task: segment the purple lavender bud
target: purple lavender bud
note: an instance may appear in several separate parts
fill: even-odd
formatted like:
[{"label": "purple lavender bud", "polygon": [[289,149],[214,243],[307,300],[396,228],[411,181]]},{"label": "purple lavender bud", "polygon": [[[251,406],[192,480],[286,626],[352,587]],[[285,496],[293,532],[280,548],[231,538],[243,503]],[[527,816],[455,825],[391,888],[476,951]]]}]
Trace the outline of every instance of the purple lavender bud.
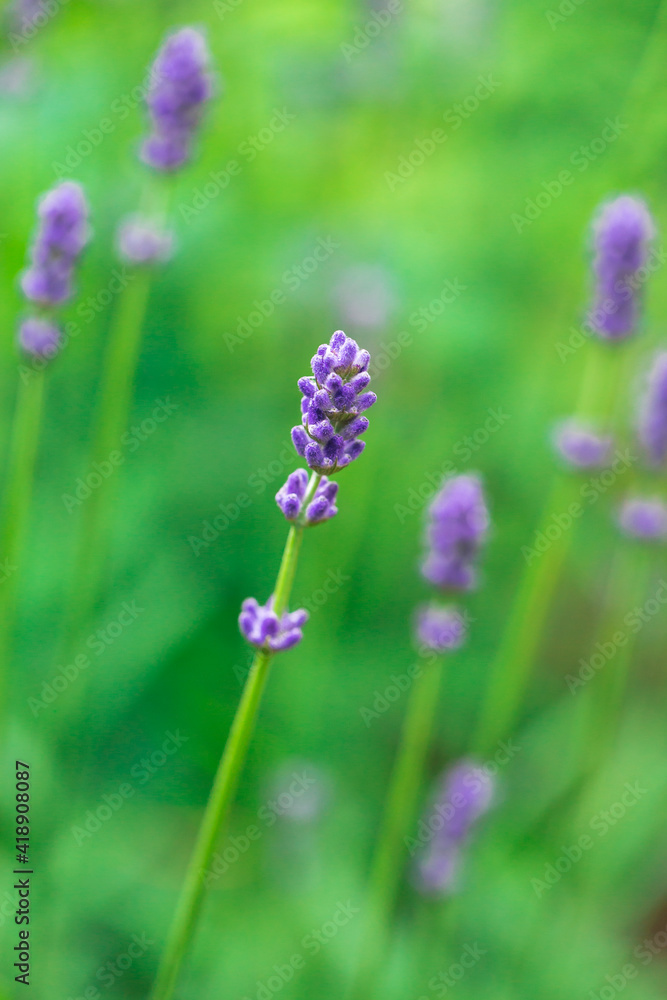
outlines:
[{"label": "purple lavender bud", "polygon": [[344,331],[335,331],[329,344],[321,345],[311,362],[313,377],[304,377],[297,382],[302,393],[301,408],[303,426],[292,428],[292,439],[298,454],[305,458],[310,468],[317,472],[331,474],[347,465],[361,454],[365,444],[357,439],[368,428],[368,419],[359,415],[375,403],[376,397],[373,392],[364,392],[371,378],[366,371],[370,358],[368,351],[361,351],[355,341],[345,335]]},{"label": "purple lavender bud", "polygon": [[565,462],[574,467],[582,469],[600,467],[606,465],[610,457],[613,444],[612,437],[597,434],[573,419],[562,423],[556,428],[553,440],[556,448]]},{"label": "purple lavender bud", "polygon": [[422,824],[431,836],[429,848],[419,864],[419,882],[421,890],[428,893],[447,893],[455,888],[464,850],[479,819],[491,806],[494,795],[494,784],[488,773],[471,760],[464,760],[457,763],[443,775],[431,815]]},{"label": "purple lavender bud", "polygon": [[459,648],[463,643],[466,637],[466,626],[460,611],[453,607],[443,607],[432,604],[418,609],[417,616],[417,635],[419,642],[435,652],[441,653]]},{"label": "purple lavender bud", "polygon": [[667,537],[667,506],[661,499],[647,499],[633,498],[624,502],[619,513],[619,524],[623,532],[631,538],[649,542],[654,541],[664,541]]},{"label": "purple lavender bud", "polygon": [[24,294],[27,298],[44,306],[56,306],[71,296],[73,270],[79,256],[89,238],[88,209],[81,185],[67,180],[49,191],[41,200],[38,207],[39,223],[37,234],[32,249],[32,265],[22,276],[21,283]]},{"label": "purple lavender bud", "polygon": [[639,310],[639,280],[638,272],[646,261],[648,244],[655,234],[655,225],[644,201],[625,195],[607,203],[603,208],[594,226],[595,257],[593,266],[596,278],[595,302],[590,316],[591,324],[603,339],[616,340],[624,338],[633,333],[637,326]]},{"label": "purple lavender bud", "polygon": [[422,567],[422,572],[425,578],[436,585],[446,589],[469,590],[475,585],[476,579],[474,564],[488,531],[489,517],[480,480],[473,475],[460,475],[446,481],[431,503],[429,510],[430,519],[427,534],[430,550]]},{"label": "purple lavender bud", "polygon": [[303,608],[292,613],[285,611],[279,619],[273,609],[273,597],[271,597],[265,606],[261,606],[253,597],[243,601],[239,622],[240,631],[249,643],[258,648],[270,650],[274,652],[284,651],[298,644],[303,637],[301,628],[308,619],[308,614]]},{"label": "purple lavender bud", "polygon": [[51,358],[58,352],[61,342],[61,332],[55,324],[47,320],[32,317],[25,320],[21,325],[19,331],[19,344],[23,351],[36,358],[45,359]]},{"label": "purple lavender bud", "polygon": [[[288,521],[294,521],[298,519],[302,511],[308,483],[308,472],[304,469],[298,469],[290,475],[285,483],[276,494],[276,501]],[[323,477],[306,509],[303,523],[307,526],[311,526],[332,518],[338,512],[335,502],[339,484],[334,483]]]},{"label": "purple lavender bud", "polygon": [[144,144],[142,154],[143,161],[158,170],[173,171],[190,159],[193,139],[201,119],[204,104],[210,98],[212,91],[212,78],[208,71],[209,55],[203,34],[192,28],[184,28],[166,39],[156,58],[152,71],[152,80],[147,100],[154,131]]},{"label": "purple lavender bud", "polygon": [[647,389],[643,401],[640,420],[639,433],[640,440],[652,463],[657,465],[662,464],[667,456],[667,352],[661,352],[656,358],[650,372]]},{"label": "purple lavender bud", "polygon": [[117,246],[119,254],[124,260],[133,265],[148,265],[165,262],[172,256],[174,247],[174,238],[171,232],[161,230],[148,220],[135,215],[129,217],[121,222],[117,234]]}]

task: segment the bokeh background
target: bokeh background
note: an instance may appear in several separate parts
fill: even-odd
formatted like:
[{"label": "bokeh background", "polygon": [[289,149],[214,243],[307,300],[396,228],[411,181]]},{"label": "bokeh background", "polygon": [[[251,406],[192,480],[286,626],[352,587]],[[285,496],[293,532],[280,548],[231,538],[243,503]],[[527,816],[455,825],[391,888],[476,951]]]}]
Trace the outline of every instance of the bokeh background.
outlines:
[{"label": "bokeh background", "polygon": [[[367,724],[361,712],[416,660],[411,633],[414,606],[429,594],[418,574],[424,503],[413,499],[445,470],[479,470],[487,486],[494,521],[468,645],[449,662],[423,795],[446,764],[466,753],[487,678],[555,473],[549,428],[574,407],[589,344],[562,358],[557,349],[581,324],[589,297],[588,228],[599,201],[627,189],[645,194],[660,228],[666,226],[667,30],[656,0],[582,0],[571,3],[426,0],[400,5],[377,32],[379,6],[361,2],[189,2],[68,0],[34,37],[14,47],[6,37],[0,79],[0,284],[0,406],[6,443],[19,374],[14,334],[22,305],[17,283],[34,225],[35,199],[62,175],[82,182],[92,205],[94,234],[68,314],[81,327],[50,371],[12,678],[12,755],[31,761],[34,796],[33,997],[140,996],[148,993],[202,810],[251,658],[235,624],[241,600],[270,594],[287,528],[272,497],[296,462],[286,446],[300,401],[295,385],[318,345],[341,327],[381,360],[365,455],[341,476],[339,515],[305,538],[292,604],[313,610],[302,645],[277,660],[222,850],[257,822],[262,834],[213,884],[177,997],[262,997],[265,982],[297,952],[306,963],[278,992],[289,998],[341,997],[363,918],[357,914],[315,955],[303,941],[344,903],[363,912],[366,875],[405,706],[403,697]],[[405,874],[382,995],[404,999],[445,996],[441,974],[476,944],[484,954],[455,986],[459,998],[663,996],[667,917],[664,613],[641,629],[619,735],[586,802],[581,829],[566,824],[568,798],[588,744],[574,738],[578,702],[564,681],[595,649],[609,568],[619,539],[608,494],[579,521],[513,740],[521,749],[500,772],[497,803],[470,847],[462,892],[451,900],[421,898]],[[114,227],[138,203],[146,172],[135,154],[148,125],[139,88],[164,33],[189,22],[205,26],[219,78],[193,163],[177,178],[172,217],[179,253],[155,274],[145,327],[131,424],[141,427],[162,399],[174,405],[168,421],[150,425],[117,473],[108,525],[113,555],[91,633],[115,623],[124,602],[136,602],[137,618],[95,659],[82,706],[72,685],[49,704],[30,705],[60,672],[59,643],[79,514],[63,501],[87,472],[89,430],[105,341],[117,299],[106,294],[115,269]],[[637,780],[647,792],[558,883],[539,893],[534,885],[596,816]],[[665,332],[666,280],[660,268],[649,285],[645,323],[623,380],[630,420],[637,373]],[[90,836],[81,836],[88,814],[129,782],[133,794]],[[4,908],[2,990],[18,996],[10,966],[15,926]],[[270,805],[296,774],[308,774],[308,789],[277,816]],[[278,288],[286,298],[245,337],[238,328]],[[232,159],[241,169],[192,211],[196,196]],[[447,137],[415,167],[398,169],[436,129]],[[529,206],[565,168],[574,180],[534,212]],[[320,241],[330,248],[311,274],[293,279]],[[144,943],[128,968],[108,975],[136,935]],[[175,754],[159,756],[170,732],[186,736]],[[634,950],[654,935],[661,943],[645,963]],[[616,140],[597,142],[608,120],[619,123]],[[97,144],[90,138],[104,117],[114,125]],[[638,975],[619,986],[618,972],[630,962]],[[491,411],[504,415],[497,429],[484,432]],[[8,854],[2,893],[11,889]],[[666,572],[656,552],[653,573]]]}]

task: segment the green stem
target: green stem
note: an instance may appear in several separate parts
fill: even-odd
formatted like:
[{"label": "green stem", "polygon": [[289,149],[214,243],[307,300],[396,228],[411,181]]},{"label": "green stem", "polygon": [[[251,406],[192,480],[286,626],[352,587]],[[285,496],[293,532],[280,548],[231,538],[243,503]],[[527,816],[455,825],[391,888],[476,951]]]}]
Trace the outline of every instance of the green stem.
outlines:
[{"label": "green stem", "polygon": [[[132,403],[134,382],[151,282],[150,268],[139,268],[132,271],[132,280],[121,294],[109,333],[89,455],[89,469],[97,463],[109,462],[112,454],[120,449],[121,438],[126,428]],[[66,614],[61,655],[65,663],[77,652],[77,646],[94,611],[100,593],[109,546],[110,520],[107,515],[110,508],[113,491],[113,476],[99,484],[83,502],[69,604]],[[84,699],[86,682],[81,677],[68,711],[63,716],[63,724],[69,725],[69,717]]]},{"label": "green stem", "polygon": [[397,757],[394,766],[371,870],[365,931],[361,944],[359,963],[352,995],[367,1000],[378,992],[378,973],[386,956],[389,926],[406,860],[406,838],[414,823],[426,756],[431,736],[443,670],[443,662],[440,658],[436,663],[428,666],[415,680],[411,690]]},{"label": "green stem", "polygon": [[10,442],[5,493],[4,523],[2,529],[2,546],[0,554],[5,566],[5,578],[0,587],[0,699],[2,713],[5,714],[8,689],[8,675],[17,597],[17,587],[29,515],[44,396],[44,375],[42,371],[31,371],[25,380],[21,379],[19,384]]},{"label": "green stem", "polygon": [[[523,573],[496,656],[491,666],[490,675],[473,741],[474,751],[482,756],[487,755],[499,740],[511,733],[530,675],[532,664],[538,649],[543,627],[567,552],[571,544],[575,526],[572,522],[543,553],[533,552],[530,563]],[[554,523],[553,516],[564,512],[573,501],[573,488],[577,485],[575,480],[558,476],[543,514],[539,536],[547,538],[548,527]]]},{"label": "green stem", "polygon": [[[156,979],[151,1000],[168,1000],[172,995],[184,957],[194,933],[203,898],[206,876],[219,832],[228,814],[255,725],[273,654],[269,650],[261,649],[256,654],[222,756],[201,824]],[[304,528],[303,522],[290,527],[274,591],[274,610],[280,615],[287,606],[295,574]],[[312,474],[302,508],[310,502],[321,479],[321,474]]]}]

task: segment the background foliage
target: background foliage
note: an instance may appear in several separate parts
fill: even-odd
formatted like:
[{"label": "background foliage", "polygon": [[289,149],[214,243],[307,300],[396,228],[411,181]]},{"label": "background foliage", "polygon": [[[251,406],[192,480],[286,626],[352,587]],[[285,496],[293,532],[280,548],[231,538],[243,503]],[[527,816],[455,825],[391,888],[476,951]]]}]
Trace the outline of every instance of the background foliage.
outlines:
[{"label": "background foliage", "polygon": [[[366,46],[354,48],[375,9],[360,2],[201,3],[71,0],[17,54],[28,62],[25,92],[2,94],[0,117],[5,153],[0,164],[1,413],[7,431],[18,377],[13,333],[22,305],[15,278],[24,265],[37,196],[63,173],[84,183],[93,207],[95,234],[69,315],[81,328],[51,371],[22,601],[13,686],[13,752],[32,763],[35,792],[34,996],[146,996],[200,815],[251,656],[235,625],[241,599],[269,595],[286,531],[272,496],[296,462],[284,450],[299,408],[295,384],[317,346],[341,326],[380,358],[409,340],[374,381],[378,393],[363,459],[342,475],[339,517],[306,537],[293,603],[315,607],[303,644],[276,664],[224,847],[257,822],[262,834],[212,886],[179,997],[262,997],[259,985],[300,952],[305,967],[280,989],[284,997],[340,997],[358,932],[357,915],[314,955],[303,940],[346,903],[362,910],[368,861],[404,707],[402,698],[367,725],[361,714],[414,659],[410,617],[426,590],[417,575],[422,510],[400,512],[444,466],[483,472],[495,524],[468,646],[450,661],[428,777],[465,751],[487,674],[554,474],[548,429],[576,400],[586,346],[562,359],[557,349],[582,322],[588,296],[586,231],[598,202],[624,188],[644,192],[661,227],[665,225],[665,53],[656,0],[587,0],[578,4],[423,0],[400,9]],[[664,843],[664,614],[642,628],[621,735],[576,827],[566,826],[564,807],[582,747],[576,738],[577,701],[563,679],[592,654],[616,532],[607,495],[581,518],[515,740],[520,750],[502,772],[500,798],[468,857],[465,892],[451,902],[425,901],[405,881],[385,997],[444,996],[436,977],[476,943],[485,953],[456,987],[458,997],[596,997],[628,962],[638,967],[632,997],[658,998],[666,976],[661,955],[644,964],[634,948],[667,926],[667,861]],[[137,205],[145,169],[134,154],[147,123],[137,92],[164,32],[185,22],[205,25],[221,80],[194,164],[178,178],[173,219],[180,251],[152,285],[132,423],[139,426],[166,397],[177,409],[126,456],[115,482],[112,565],[91,634],[115,621],[125,600],[142,611],[93,663],[85,706],[76,705],[74,684],[36,714],[29,704],[60,671],[58,643],[78,515],[63,500],[86,474],[86,447],[103,346],[116,300],[104,305],[117,262],[112,245],[117,220]],[[539,895],[533,885],[630,781],[647,791],[572,870]],[[649,289],[646,328],[625,380],[630,399],[638,365],[664,332],[665,278],[659,270]],[[274,823],[257,817],[293,772],[316,775],[314,790]],[[135,791],[91,837],[76,836],[87,816],[128,781]],[[387,178],[436,128],[447,136],[405,180]],[[335,243],[334,252],[293,289],[284,275],[308,258],[319,239]],[[124,953],[135,934],[152,942],[121,976],[96,978],[100,968]],[[234,158],[241,171],[194,213],[184,208]],[[141,764],[176,730],[188,740],[143,782]],[[237,328],[277,288],[287,297],[247,338]],[[243,144],[269,126],[277,108],[293,118],[251,159]],[[495,81],[493,93],[455,127],[458,106],[474,93],[481,77]],[[536,214],[529,206],[566,168],[575,179]],[[229,524],[203,547],[192,544],[226,504]],[[598,154],[589,151],[608,119],[620,120],[619,137]],[[343,581],[320,608],[316,596],[331,572]],[[497,432],[482,434],[490,410],[505,415]],[[436,303],[449,283],[462,290],[441,310]],[[97,145],[90,135],[105,117],[114,124]],[[12,924],[4,921],[4,955],[14,946]],[[240,493],[252,501],[234,515]],[[90,295],[94,316],[79,311]]]}]

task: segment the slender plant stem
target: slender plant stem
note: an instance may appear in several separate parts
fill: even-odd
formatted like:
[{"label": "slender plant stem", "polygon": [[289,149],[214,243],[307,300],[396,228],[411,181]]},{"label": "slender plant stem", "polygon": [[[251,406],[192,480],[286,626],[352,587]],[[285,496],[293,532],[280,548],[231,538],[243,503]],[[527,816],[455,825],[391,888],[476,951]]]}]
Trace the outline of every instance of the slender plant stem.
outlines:
[{"label": "slender plant stem", "polygon": [[[542,554],[534,552],[523,574],[493,663],[472,745],[476,753],[482,756],[488,754],[497,741],[510,734],[528,682],[532,665],[538,648],[543,627],[566,555],[572,542],[575,526],[573,521],[549,546]],[[545,539],[548,526],[553,523],[553,516],[566,512],[577,486],[576,481],[561,475],[557,478],[544,511],[539,534]]]},{"label": "slender plant stem", "polygon": [[[256,654],[226,743],[200,827],[155,982],[151,1000],[167,1000],[172,996],[183,960],[194,933],[203,898],[206,878],[218,834],[228,814],[255,725],[273,654],[268,650],[260,649]],[[274,609],[279,616],[286,609],[294,579],[304,528],[303,523],[297,523],[290,528],[274,590]],[[312,474],[303,504],[304,509],[312,498],[321,479],[321,474]]]},{"label": "slender plant stem", "polygon": [[365,929],[362,939],[355,982],[353,986],[352,997],[367,1000],[379,991],[379,978],[383,959],[386,958],[389,929],[400,881],[405,868],[406,856],[406,838],[414,823],[426,756],[431,736],[443,670],[443,661],[440,657],[435,663],[428,665],[415,680],[411,690],[397,756],[395,761],[371,869]]},{"label": "slender plant stem", "polygon": [[10,442],[5,490],[4,519],[2,527],[0,556],[4,563],[4,579],[0,587],[0,710],[5,718],[8,693],[8,680],[17,597],[17,584],[22,567],[23,551],[29,515],[42,413],[45,377],[43,371],[31,371],[19,384]]}]

